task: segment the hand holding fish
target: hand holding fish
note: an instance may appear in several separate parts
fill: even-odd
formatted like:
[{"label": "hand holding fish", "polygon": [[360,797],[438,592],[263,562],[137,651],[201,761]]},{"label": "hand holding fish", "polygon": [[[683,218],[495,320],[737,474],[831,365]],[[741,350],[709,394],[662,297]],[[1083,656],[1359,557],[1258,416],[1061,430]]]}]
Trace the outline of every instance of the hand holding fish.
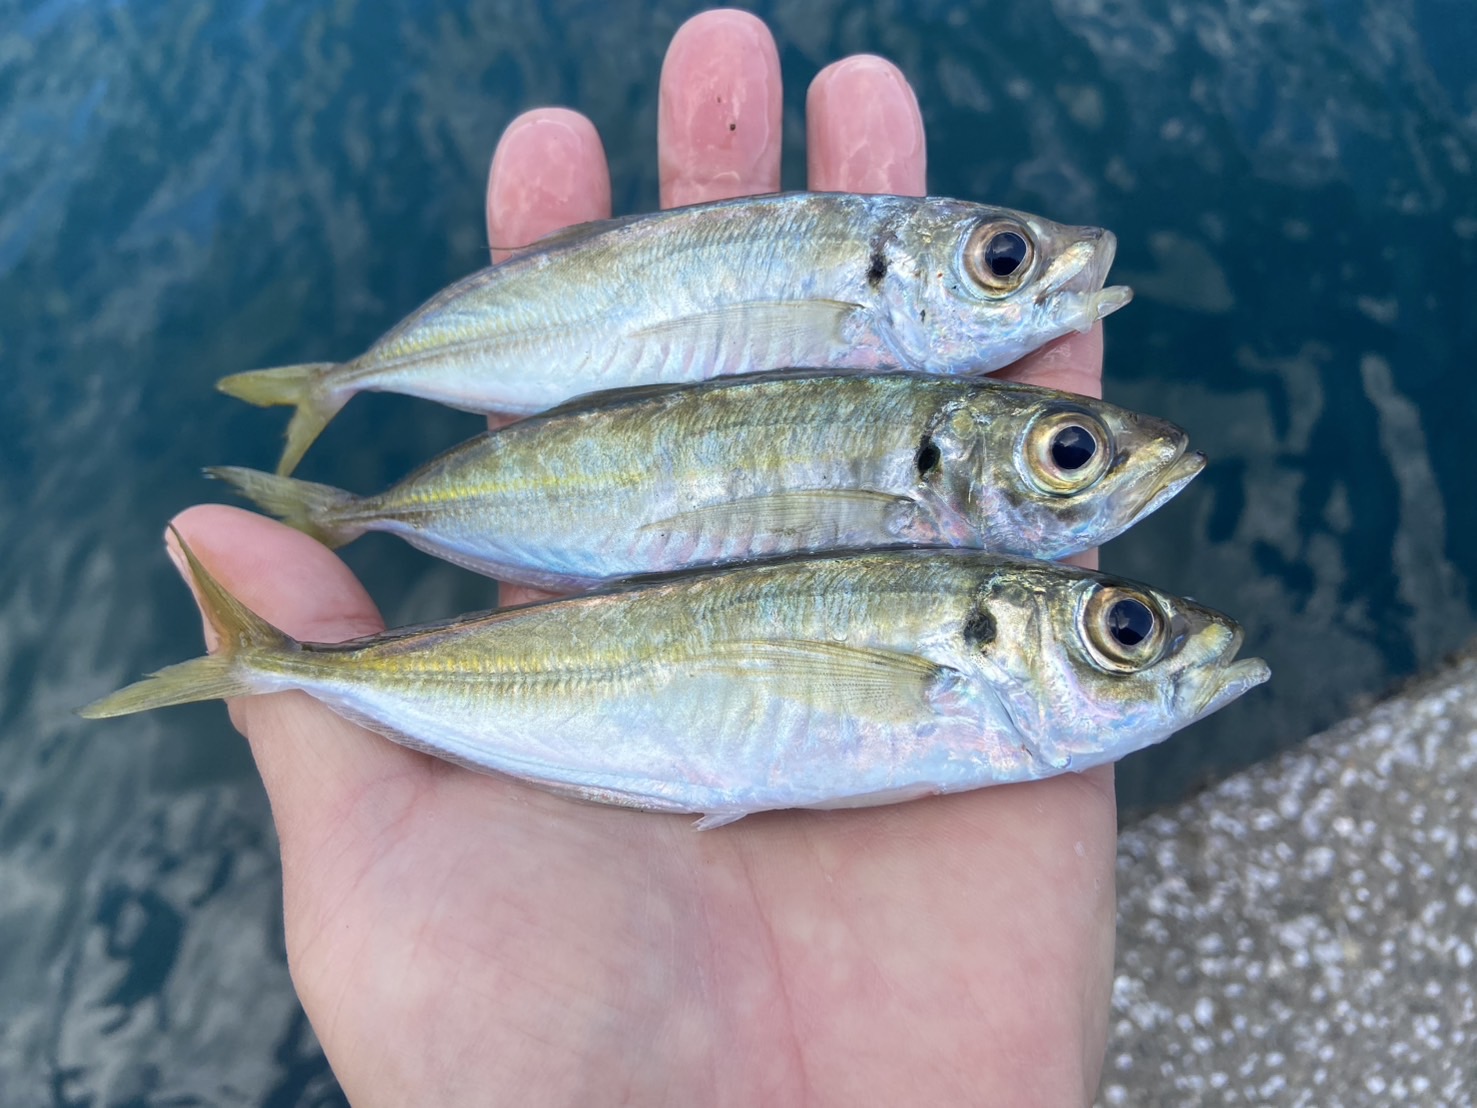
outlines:
[{"label": "hand holding fish", "polygon": [[[296,987],[336,1073],[354,1104],[831,1102],[1060,1104],[1090,1099],[1101,1063],[1112,965],[1114,808],[1111,767],[892,807],[754,817],[714,833],[693,833],[690,816],[639,815],[555,798],[509,779],[473,774],[387,742],[297,692],[234,700],[231,717],[248,738],[271,799],[283,853],[287,945]],[[692,19],[675,36],[662,75],[659,151],[663,207],[771,191],[779,188],[780,84],[778,56],[766,27],[746,14],[717,10]],[[222,583],[253,611],[296,638],[333,643],[383,627],[370,598],[333,554],[297,531],[244,512],[213,507],[188,510],[175,525]],[[810,88],[807,117],[811,188],[922,195],[925,169],[922,120],[910,87],[893,65],[857,56],[824,69]],[[609,172],[594,127],[573,112],[541,109],[514,120],[500,142],[487,192],[489,241],[514,246],[574,222],[610,216]],[[1000,376],[1099,396],[1101,327],[1033,353]]]}]

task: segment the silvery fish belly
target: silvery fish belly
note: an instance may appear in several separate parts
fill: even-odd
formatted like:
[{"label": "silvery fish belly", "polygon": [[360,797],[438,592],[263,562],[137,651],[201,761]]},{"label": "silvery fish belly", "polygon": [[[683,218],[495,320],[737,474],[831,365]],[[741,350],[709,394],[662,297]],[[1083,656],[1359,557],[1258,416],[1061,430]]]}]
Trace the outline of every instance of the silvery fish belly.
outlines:
[{"label": "silvery fish belly", "polygon": [[176,665],[83,710],[93,718],[215,697],[297,688],[398,742],[474,768],[499,772],[575,798],[656,811],[704,813],[709,827],[762,809],[863,806],[1060,774],[1115,760],[1215,711],[1270,675],[1261,660],[1235,660],[1242,632],[1221,614],[1141,586],[1075,568],[971,552],[911,550],[785,560],[713,572],[672,575],[614,589],[336,645],[297,644],[249,612],[221,589],[186,548],[197,592],[225,652]]},{"label": "silvery fish belly", "polygon": [[1129,289],[1102,287],[1116,247],[1112,234],[1096,228],[1070,227],[1024,213],[951,199],[797,193],[736,199],[586,225],[558,233],[445,289],[355,359],[241,373],[220,381],[221,390],[256,404],[295,406],[279,473],[288,474],[329,419],[358,391],[401,392],[476,412],[528,415],[592,390],[680,382],[801,365],[866,370],[897,368],[944,374],[989,372],[1070,331],[1082,330],[1128,301]]},{"label": "silvery fish belly", "polygon": [[1180,427],[1100,401],[1026,385],[915,374],[850,375],[833,372],[758,376],[602,394],[480,436],[443,455],[386,492],[366,498],[285,477],[226,467],[211,470],[290,523],[335,547],[368,530],[388,531],[441,558],[511,582],[580,590],[617,577],[789,553],[906,544],[968,547],[1052,559],[1099,545],[1174,496],[1204,465]]}]

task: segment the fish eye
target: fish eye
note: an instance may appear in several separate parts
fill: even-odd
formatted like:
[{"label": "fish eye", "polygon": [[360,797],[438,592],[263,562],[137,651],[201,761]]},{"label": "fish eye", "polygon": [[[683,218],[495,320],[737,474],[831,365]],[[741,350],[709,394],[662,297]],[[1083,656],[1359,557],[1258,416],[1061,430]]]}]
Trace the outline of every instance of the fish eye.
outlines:
[{"label": "fish eye", "polygon": [[1039,490],[1054,495],[1071,495],[1091,487],[1104,475],[1112,459],[1113,445],[1109,431],[1102,422],[1085,411],[1070,408],[1050,407],[1038,414],[1026,428],[1023,456],[1026,475]]},{"label": "fish eye", "polygon": [[1003,219],[985,222],[974,229],[965,247],[964,264],[971,278],[989,295],[1005,295],[1019,288],[1031,271],[1036,254],[1034,241],[1028,228],[1014,220]]},{"label": "fish eye", "polygon": [[1082,610],[1082,629],[1090,654],[1101,668],[1114,673],[1130,673],[1146,668],[1158,660],[1164,652],[1169,621],[1156,601],[1144,592],[1124,586],[1097,585],[1090,594]]}]

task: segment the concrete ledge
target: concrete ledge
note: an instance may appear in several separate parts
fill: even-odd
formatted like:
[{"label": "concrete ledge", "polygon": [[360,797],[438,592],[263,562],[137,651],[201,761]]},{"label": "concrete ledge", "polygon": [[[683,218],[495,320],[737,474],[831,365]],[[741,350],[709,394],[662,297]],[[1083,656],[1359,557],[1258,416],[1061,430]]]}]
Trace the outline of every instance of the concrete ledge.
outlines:
[{"label": "concrete ledge", "polygon": [[1098,1103],[1102,1105],[1193,1105],[1473,1104],[1477,1081],[1477,650],[1472,647],[1441,671],[1277,759],[1232,778],[1169,812],[1150,817],[1120,835],[1118,945],[1108,1049]]}]

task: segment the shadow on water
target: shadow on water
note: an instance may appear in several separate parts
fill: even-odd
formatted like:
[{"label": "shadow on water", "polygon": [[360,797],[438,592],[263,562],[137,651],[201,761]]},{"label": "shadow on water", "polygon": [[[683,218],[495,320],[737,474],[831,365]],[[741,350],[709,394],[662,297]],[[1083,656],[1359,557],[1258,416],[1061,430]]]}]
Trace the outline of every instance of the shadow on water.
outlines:
[{"label": "shadow on water", "polygon": [[[12,1104],[330,1104],[342,1099],[292,995],[282,949],[276,846],[260,784],[218,707],[205,706],[83,730],[73,706],[198,647],[198,624],[158,547],[170,513],[220,492],[195,476],[206,463],[272,464],[282,419],[216,397],[209,384],[224,372],[354,352],[432,291],[483,262],[482,177],[499,130],[522,107],[564,102],[592,114],[610,151],[618,211],[654,206],[655,79],[669,34],[696,7],[672,3],[613,13],[571,0],[529,5],[378,4],[126,5],[53,0],[28,6],[0,37],[0,363],[9,402],[0,407],[0,674],[0,981],[0,1084]],[[847,51],[887,53],[915,80],[930,133],[931,188],[1113,227],[1137,301],[1109,326],[1109,396],[1185,424],[1212,465],[1184,496],[1105,552],[1105,566],[1237,614],[1276,678],[1229,710],[1120,767],[1120,801],[1136,811],[1289,745],[1462,643],[1474,630],[1471,590],[1477,563],[1467,449],[1477,387],[1466,354],[1475,344],[1477,17],[1463,0],[1276,0],[1255,6],[1149,0],[894,5],[815,0],[756,5],[777,32],[786,80],[786,185],[802,184],[803,86],[823,63]],[[465,417],[393,397],[354,401],[305,463],[302,476],[365,491],[383,486],[476,425]],[[393,624],[486,606],[487,583],[373,539],[347,552]]]}]

